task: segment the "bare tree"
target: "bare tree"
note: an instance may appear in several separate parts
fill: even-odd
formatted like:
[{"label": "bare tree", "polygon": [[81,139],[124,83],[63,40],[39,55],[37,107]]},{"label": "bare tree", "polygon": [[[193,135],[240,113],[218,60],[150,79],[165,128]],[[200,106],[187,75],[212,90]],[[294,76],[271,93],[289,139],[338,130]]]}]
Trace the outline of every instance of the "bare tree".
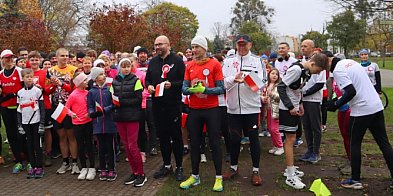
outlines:
[{"label": "bare tree", "polygon": [[89,9],[89,0],[65,0],[61,1],[45,0],[40,0],[40,3],[42,11],[45,24],[51,31],[54,35],[54,39],[57,47],[68,45],[75,41],[74,37],[76,33],[82,26],[87,24],[86,20],[88,19],[88,16],[91,9]]}]

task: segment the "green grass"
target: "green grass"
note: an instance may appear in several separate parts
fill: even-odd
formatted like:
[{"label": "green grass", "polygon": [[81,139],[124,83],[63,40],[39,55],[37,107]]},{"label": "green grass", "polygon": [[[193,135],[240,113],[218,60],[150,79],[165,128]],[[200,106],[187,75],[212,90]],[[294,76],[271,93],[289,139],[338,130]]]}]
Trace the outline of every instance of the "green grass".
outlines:
[{"label": "green grass", "polygon": [[[178,187],[180,183],[171,178],[167,180],[157,193],[157,195],[210,195],[217,194],[212,191],[211,190],[214,183],[214,167],[211,161],[206,164],[200,164],[200,168],[201,184],[188,190],[182,190]],[[338,157],[336,163],[328,162],[319,163],[325,167],[335,167],[334,165],[342,164],[340,163],[346,155],[343,145],[342,138],[338,129],[337,120],[337,113],[329,112],[327,122],[328,128],[328,132],[323,134],[322,139],[321,151],[323,157]],[[368,130],[363,140],[362,151],[364,159],[363,165],[375,168],[385,167],[384,162],[381,157],[382,154]],[[254,195],[256,192],[246,192],[242,184],[236,181],[225,181],[224,186],[224,195]],[[393,142],[393,118],[391,118],[393,111],[393,105],[390,105],[384,112],[385,116],[385,120],[387,128],[387,132],[391,142]],[[281,191],[293,191],[284,182],[284,177],[278,173],[275,179],[279,184]],[[240,168],[245,168],[247,164],[249,165],[251,161],[249,155],[246,153],[240,153],[239,165],[246,165]],[[384,88],[383,90],[387,93],[389,98],[393,97],[393,88]],[[189,158],[184,161],[184,166],[187,170],[185,174],[189,171],[191,167]],[[275,163],[283,163],[285,158],[284,156],[275,157]],[[225,171],[227,164],[223,164],[223,171]],[[373,159],[374,154],[378,156],[378,159]],[[262,143],[261,148],[268,148]]]},{"label": "green grass", "polygon": [[[383,67],[383,62],[381,57],[373,57],[369,59],[373,62],[377,62],[378,65],[380,69],[386,69],[393,70],[393,57],[386,57],[385,60],[385,64]],[[354,58],[355,61],[360,61],[360,59],[358,58]]]}]

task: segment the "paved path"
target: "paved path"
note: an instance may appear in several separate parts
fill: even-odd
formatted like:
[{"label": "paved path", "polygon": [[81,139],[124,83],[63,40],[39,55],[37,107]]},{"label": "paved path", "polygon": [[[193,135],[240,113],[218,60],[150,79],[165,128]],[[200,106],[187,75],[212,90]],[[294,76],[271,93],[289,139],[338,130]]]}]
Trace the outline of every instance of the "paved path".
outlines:
[{"label": "paved path", "polygon": [[382,86],[383,87],[393,87],[393,70],[381,69],[381,74],[382,82],[381,80]]},{"label": "paved path", "polygon": [[131,195],[142,195],[146,196],[153,195],[157,192],[160,186],[164,183],[165,179],[161,180],[157,180],[152,177],[155,170],[163,163],[160,155],[153,157],[149,156],[144,167],[148,180],[144,186],[140,188],[133,187],[132,185],[124,185],[123,182],[126,177],[128,177],[130,170],[129,164],[124,161],[124,152],[121,161],[117,166],[118,178],[113,182],[99,181],[98,176],[92,181],[77,181],[77,175],[72,175],[68,173],[60,175],[54,173],[60,166],[60,158],[55,161],[53,166],[45,168],[45,177],[41,179],[26,179],[27,172],[25,171],[19,174],[10,174],[12,165],[4,165],[0,166],[0,195],[43,195],[47,196],[52,195]]}]

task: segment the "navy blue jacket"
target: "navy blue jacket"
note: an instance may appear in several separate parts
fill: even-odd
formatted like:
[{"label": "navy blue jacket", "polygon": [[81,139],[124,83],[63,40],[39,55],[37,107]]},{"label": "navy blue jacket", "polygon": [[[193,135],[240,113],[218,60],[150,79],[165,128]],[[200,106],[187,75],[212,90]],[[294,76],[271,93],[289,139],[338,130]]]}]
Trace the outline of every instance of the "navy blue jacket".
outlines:
[{"label": "navy blue jacket", "polygon": [[87,98],[88,106],[88,113],[91,114],[96,111],[96,102],[100,104],[104,111],[104,114],[101,116],[93,119],[93,134],[114,133],[118,132],[117,131],[115,124],[112,117],[112,95],[109,90],[109,88],[105,83],[101,88],[96,85],[93,85],[91,89],[89,90]]}]

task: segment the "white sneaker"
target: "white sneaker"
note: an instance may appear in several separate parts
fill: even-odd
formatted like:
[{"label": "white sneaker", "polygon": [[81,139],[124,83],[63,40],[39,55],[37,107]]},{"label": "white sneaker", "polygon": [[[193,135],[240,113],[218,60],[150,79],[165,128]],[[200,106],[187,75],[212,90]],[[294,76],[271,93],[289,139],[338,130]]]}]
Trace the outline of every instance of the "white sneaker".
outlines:
[{"label": "white sneaker", "polygon": [[285,183],[290,186],[296,189],[304,189],[306,186],[301,180],[300,178],[296,176],[291,176],[293,177],[287,177]]},{"label": "white sneaker", "polygon": [[61,166],[56,172],[58,174],[62,174],[67,173],[65,172],[71,170],[71,166],[65,162],[63,162]]},{"label": "white sneaker", "polygon": [[258,135],[260,137],[264,137],[264,135],[261,131]]},{"label": "white sneaker", "polygon": [[81,173],[80,172],[79,168],[77,164],[78,163],[72,163],[72,168],[71,173],[72,175],[77,174]]},{"label": "white sneaker", "polygon": [[140,152],[143,164],[144,163],[146,162],[146,156],[145,152]]},{"label": "white sneaker", "polygon": [[270,154],[274,154],[278,149],[277,147],[274,147],[268,151]]},{"label": "white sneaker", "polygon": [[78,180],[85,180],[86,178],[86,176],[88,172],[88,168],[82,168],[82,169],[79,175],[78,176]]},{"label": "white sneaker", "polygon": [[88,170],[86,178],[88,180],[94,180],[96,175],[96,169],[94,168],[88,168]]},{"label": "white sneaker", "polygon": [[272,154],[279,156],[283,154],[284,153],[284,149],[282,146],[281,148],[277,148],[277,150]]},{"label": "white sneaker", "polygon": [[201,154],[201,163],[206,163],[207,161],[205,154]]},{"label": "white sneaker", "polygon": [[[299,177],[303,177],[304,176],[304,172],[303,172],[297,169],[300,167],[295,166],[295,174],[294,172],[295,176]],[[283,176],[287,177],[288,175],[287,170],[286,168],[283,174]]]}]

